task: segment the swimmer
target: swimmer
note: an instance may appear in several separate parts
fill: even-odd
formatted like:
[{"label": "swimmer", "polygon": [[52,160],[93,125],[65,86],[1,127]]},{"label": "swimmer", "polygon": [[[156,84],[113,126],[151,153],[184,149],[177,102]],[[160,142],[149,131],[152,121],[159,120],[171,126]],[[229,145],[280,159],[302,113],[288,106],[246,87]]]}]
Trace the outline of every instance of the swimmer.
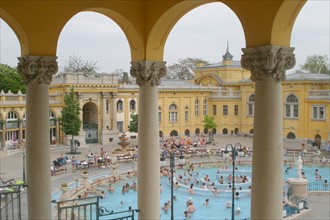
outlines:
[{"label": "swimmer", "polygon": [[167,202],[163,204],[165,205],[162,207],[162,209],[166,214],[169,209],[169,206]]},{"label": "swimmer", "polygon": [[108,189],[109,192],[112,193],[114,192],[114,187],[113,189],[112,184],[109,184]]},{"label": "swimmer", "polygon": [[189,190],[188,190],[191,195],[193,195],[194,194],[193,185],[191,185]]},{"label": "swimmer", "polygon": [[235,195],[236,196],[233,198],[238,199],[240,198],[239,192],[236,192]]},{"label": "swimmer", "polygon": [[237,207],[236,212],[235,214],[238,215],[240,215],[241,211],[240,207]]},{"label": "swimmer", "polygon": [[229,201],[227,201],[226,208],[231,208],[232,206],[231,202]]},{"label": "swimmer", "polygon": [[188,212],[191,213],[195,212],[196,210],[195,206],[194,206],[192,201],[191,201],[188,206],[187,209]]},{"label": "swimmer", "polygon": [[184,216],[186,219],[190,219],[190,213],[188,211],[184,211]]},{"label": "swimmer", "polygon": [[204,203],[203,204],[204,206],[208,206],[209,204],[209,199],[206,199]]}]

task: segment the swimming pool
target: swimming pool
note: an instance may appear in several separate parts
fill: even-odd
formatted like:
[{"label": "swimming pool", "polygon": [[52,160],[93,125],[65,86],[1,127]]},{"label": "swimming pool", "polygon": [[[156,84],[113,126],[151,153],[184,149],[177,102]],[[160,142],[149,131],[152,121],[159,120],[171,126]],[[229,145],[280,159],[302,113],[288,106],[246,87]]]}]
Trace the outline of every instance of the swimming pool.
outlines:
[{"label": "swimming pool", "polygon": [[[186,170],[176,170],[177,176],[182,175],[183,179],[178,188],[174,187],[174,194],[176,198],[174,202],[174,213],[175,219],[184,219],[184,211],[187,210],[186,202],[190,196],[196,208],[196,212],[191,217],[191,219],[230,219],[231,215],[231,208],[226,208],[227,201],[231,201],[231,191],[228,187],[228,181],[221,186],[216,185],[220,191],[218,195],[214,195],[212,191],[202,189],[201,186],[205,175],[209,175],[210,179],[210,183],[217,182],[219,178],[219,168],[196,167],[191,173],[194,183],[194,195],[189,194],[190,182],[184,185],[184,179],[191,177]],[[127,210],[129,206],[134,209],[137,208],[137,192],[131,189],[123,195],[121,191],[122,187],[128,182],[131,186],[135,178],[129,178],[120,182],[112,183],[112,185],[115,189],[113,193],[109,193],[107,190],[107,185],[103,187],[99,187],[98,190],[107,192],[101,202],[100,206],[103,206],[110,210],[118,211],[123,210]],[[241,211],[240,215],[235,218],[240,219],[248,218],[250,215],[250,195],[247,189],[251,182],[246,182],[248,183],[242,186],[242,192],[239,199],[235,199],[235,208],[240,207]],[[167,213],[162,210],[163,205],[170,200],[170,185],[167,177],[161,177],[161,184],[162,190],[161,195],[160,206],[161,220],[170,219],[170,209]],[[318,175],[322,176],[321,181],[325,179],[329,181],[330,177],[329,171],[329,167],[310,166],[304,165],[303,170],[307,179],[311,182],[316,182],[315,171],[318,168]],[[240,175],[242,174],[246,174],[249,180],[251,177],[251,166],[245,165],[247,166],[240,165],[235,173]],[[283,166],[284,179],[291,177],[296,177],[297,171],[295,167],[288,170],[289,166]],[[60,193],[58,192],[53,194],[53,199],[59,199]],[[230,170],[226,170],[220,174],[229,174],[233,171]],[[204,207],[203,203],[209,198],[209,205]],[[101,174],[91,177],[95,179],[99,178],[105,174]],[[235,185],[237,189],[241,186],[237,183]],[[199,180],[199,185],[195,182]]]}]

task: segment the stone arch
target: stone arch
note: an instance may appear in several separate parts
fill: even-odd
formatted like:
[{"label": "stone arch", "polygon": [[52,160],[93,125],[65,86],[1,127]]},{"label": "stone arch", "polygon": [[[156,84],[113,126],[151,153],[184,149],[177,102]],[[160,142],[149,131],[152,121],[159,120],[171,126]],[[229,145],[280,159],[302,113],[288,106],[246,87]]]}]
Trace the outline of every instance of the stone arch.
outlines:
[{"label": "stone arch", "polygon": [[223,82],[222,82],[221,78],[217,75],[213,73],[208,73],[210,74],[206,74],[201,77],[197,79],[196,79],[195,83],[197,84],[201,84],[204,85],[203,82],[209,78],[210,78],[218,84],[218,86],[222,85]]},{"label": "stone arch", "polygon": [[216,128],[213,128],[212,131],[213,134],[216,134],[217,132]]},{"label": "stone arch", "polygon": [[225,127],[222,131],[223,135],[227,135],[228,133],[228,129],[226,128]]},{"label": "stone arch", "polygon": [[18,39],[20,46],[22,55],[23,54],[28,54],[29,49],[28,40],[26,34],[21,26],[16,20],[16,19],[4,10],[5,9],[0,8],[0,13],[1,17],[0,18],[4,20],[13,31]]},{"label": "stone arch", "polygon": [[315,144],[316,146],[320,148],[322,139],[321,135],[317,134],[316,134],[314,138]]},{"label": "stone arch", "polygon": [[89,102],[85,104],[82,109],[83,115],[83,120],[82,118],[83,124],[83,130],[84,130],[86,134],[85,139],[86,143],[98,143],[98,108],[96,104],[92,102]]},{"label": "stone arch", "polygon": [[204,128],[203,132],[204,134],[208,134],[208,129],[206,128]]},{"label": "stone arch", "polygon": [[162,139],[163,135],[163,133],[160,129],[159,133],[159,137],[161,137]]},{"label": "stone arch", "polygon": [[249,132],[251,134],[253,134],[254,130],[252,129],[250,129]]}]

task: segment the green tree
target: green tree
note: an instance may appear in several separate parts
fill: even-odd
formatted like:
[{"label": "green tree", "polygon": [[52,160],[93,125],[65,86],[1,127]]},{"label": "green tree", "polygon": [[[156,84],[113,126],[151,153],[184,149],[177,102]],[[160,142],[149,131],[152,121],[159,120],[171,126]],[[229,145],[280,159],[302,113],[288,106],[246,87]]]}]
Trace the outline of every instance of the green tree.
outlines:
[{"label": "green tree", "polygon": [[214,119],[216,119],[212,116],[206,115],[203,122],[204,122],[204,128],[207,129],[208,129],[209,137],[209,141],[211,142],[213,138],[213,134],[212,130],[217,127],[216,123]]},{"label": "green tree", "polygon": [[79,104],[75,99],[75,95],[73,87],[71,87],[69,93],[64,96],[64,101],[65,105],[62,110],[61,113],[62,113],[62,117],[60,121],[61,125],[61,130],[67,135],[72,135],[70,151],[72,153],[76,153],[76,149],[74,149],[73,145],[74,135],[78,135],[80,130],[81,123],[80,116],[80,109],[81,111]]},{"label": "green tree", "polygon": [[330,74],[329,63],[329,61],[327,55],[322,56],[318,55],[313,55],[307,57],[305,64],[301,65],[299,65],[299,69],[295,72],[309,73],[313,73]]},{"label": "green tree", "polygon": [[16,94],[17,94],[19,90],[24,94],[26,93],[26,86],[23,82],[22,76],[18,73],[17,74],[16,68],[11,67],[5,64],[0,64],[0,91],[3,90],[6,94],[9,90],[12,92]]},{"label": "green tree", "polygon": [[179,59],[178,63],[175,63],[167,67],[167,73],[166,78],[169,79],[175,79],[190,80],[194,78],[194,75],[193,70],[196,66],[200,64],[207,65],[209,64],[209,62],[205,60],[198,58],[187,58],[183,59]]},{"label": "green tree", "polygon": [[131,114],[130,117],[131,118],[130,125],[128,125],[128,131],[131,132],[138,132],[138,114]]},{"label": "green tree", "polygon": [[64,67],[64,72],[75,72],[73,73],[83,72],[86,77],[93,75],[96,75],[96,71],[98,70],[97,62],[92,60],[88,61],[83,60],[81,57],[75,56],[70,56],[69,59]]}]

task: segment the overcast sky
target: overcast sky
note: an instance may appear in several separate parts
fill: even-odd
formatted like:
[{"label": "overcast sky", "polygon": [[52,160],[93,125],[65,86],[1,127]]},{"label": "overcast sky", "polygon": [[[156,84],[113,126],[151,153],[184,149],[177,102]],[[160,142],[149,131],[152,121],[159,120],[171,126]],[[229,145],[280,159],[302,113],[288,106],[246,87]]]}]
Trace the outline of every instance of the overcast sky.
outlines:
[{"label": "overcast sky", "polygon": [[[170,65],[182,58],[193,57],[205,59],[212,63],[221,61],[227,45],[227,41],[229,41],[229,49],[235,60],[240,60],[241,54],[241,48],[245,47],[244,35],[241,24],[236,16],[229,8],[221,3],[212,3],[197,8],[184,16],[174,27],[167,40],[165,48],[164,59]],[[100,14],[94,13],[84,12],[76,15],[65,26],[60,36],[57,53],[60,68],[62,69],[69,57],[73,55],[79,56],[84,60],[91,60],[96,61],[99,68],[98,72],[113,72],[117,69],[122,69],[129,72],[130,64],[130,53],[127,41],[121,29],[110,19]],[[307,2],[296,20],[291,39],[291,46],[296,48],[294,52],[296,56],[297,65],[302,64],[306,61],[306,57],[313,54],[329,56],[330,45],[329,44],[329,15],[330,5],[329,0],[311,0]],[[3,20],[0,19],[0,62],[13,66],[17,66],[17,57],[20,56],[20,49],[18,41],[15,35]]]}]

